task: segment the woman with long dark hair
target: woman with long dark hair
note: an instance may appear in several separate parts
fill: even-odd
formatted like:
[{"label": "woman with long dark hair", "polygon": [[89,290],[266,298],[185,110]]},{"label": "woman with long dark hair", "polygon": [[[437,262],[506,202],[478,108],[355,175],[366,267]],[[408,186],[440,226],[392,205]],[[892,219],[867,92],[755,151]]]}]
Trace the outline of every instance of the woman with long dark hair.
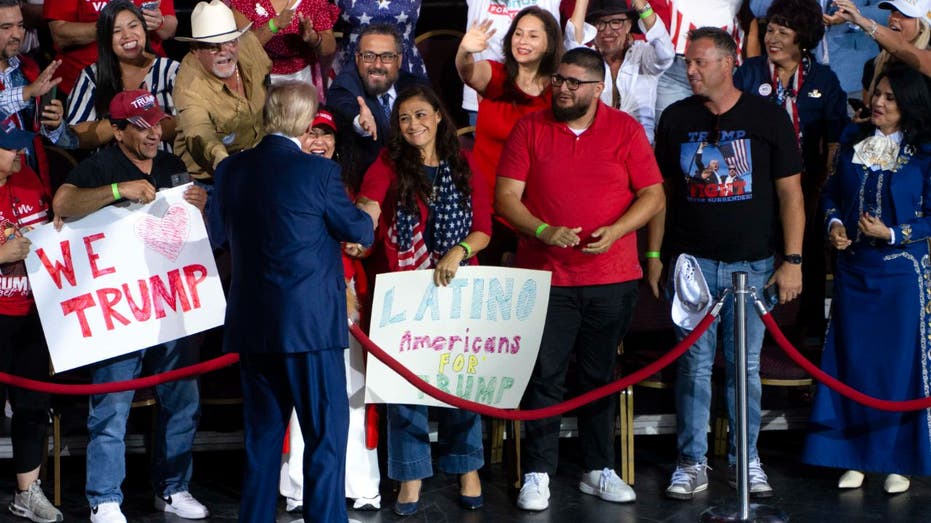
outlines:
[{"label": "woman with long dark hair", "polygon": [[[863,393],[892,401],[931,397],[931,340],[931,268],[928,241],[931,237],[931,100],[926,79],[916,70],[899,65],[889,69],[878,79],[871,102],[870,122],[849,128],[842,138],[837,169],[823,188],[822,205],[828,241],[837,251],[832,310],[821,366],[825,371]],[[811,416],[811,429],[802,459],[809,464],[847,469],[838,482],[838,488],[859,488],[866,472],[887,473],[883,490],[893,495],[909,488],[908,475],[931,475],[931,415],[927,409],[911,412],[883,412],[845,398],[819,384]]]},{"label": "woman with long dark hair", "polygon": [[[449,285],[460,266],[475,263],[474,255],[488,244],[491,232],[491,205],[479,173],[470,162],[470,156],[461,150],[453,121],[431,88],[418,86],[401,91],[391,114],[392,137],[387,147],[366,173],[357,203],[381,214],[376,241],[383,252],[375,254],[389,271],[432,269],[435,285]],[[401,516],[417,512],[422,479],[432,476],[426,406],[390,404],[387,408],[388,428],[388,477],[402,482],[394,511]],[[460,474],[460,504],[467,509],[479,508],[483,502],[478,470],[483,464],[481,419],[477,414],[457,409],[440,409],[440,439],[442,443],[436,466],[448,474]]]},{"label": "woman with long dark hair", "polygon": [[[149,45],[147,27],[141,10],[128,0],[116,0],[108,4],[100,13],[97,23],[97,35],[98,55],[97,62],[85,68],[81,73],[68,99],[67,122],[78,136],[80,149],[93,149],[108,143],[114,138],[108,115],[110,102],[116,94],[124,90],[145,89],[153,94],[164,111],[170,115],[175,114],[172,93],[179,63],[168,58],[156,56]],[[162,121],[163,134],[160,148],[170,152],[175,133],[175,119],[171,117]]]}]

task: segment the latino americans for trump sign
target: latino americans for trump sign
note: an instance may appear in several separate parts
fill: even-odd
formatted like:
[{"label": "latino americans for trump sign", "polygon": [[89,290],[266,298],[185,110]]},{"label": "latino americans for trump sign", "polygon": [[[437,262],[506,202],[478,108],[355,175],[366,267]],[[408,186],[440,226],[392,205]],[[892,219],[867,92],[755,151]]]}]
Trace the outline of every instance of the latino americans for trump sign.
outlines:
[{"label": "latino americans for trump sign", "polygon": [[[502,408],[517,408],[528,382],[537,357],[547,310],[551,276],[549,272],[499,267],[461,267],[448,287],[438,287],[433,283],[432,270],[397,272],[377,275],[370,331],[370,338],[396,360],[427,382],[446,392],[471,401]],[[372,403],[399,403],[442,406],[447,405],[424,394],[375,358],[367,359],[366,382],[366,401]]]},{"label": "latino americans for trump sign", "polygon": [[26,260],[27,270],[51,357],[53,369],[60,372],[142,349],[221,325],[225,314],[225,300],[200,210],[183,200],[185,186],[159,191],[153,203],[109,206],[83,218],[65,223],[59,232],[49,223],[26,234],[32,242],[32,249]]}]

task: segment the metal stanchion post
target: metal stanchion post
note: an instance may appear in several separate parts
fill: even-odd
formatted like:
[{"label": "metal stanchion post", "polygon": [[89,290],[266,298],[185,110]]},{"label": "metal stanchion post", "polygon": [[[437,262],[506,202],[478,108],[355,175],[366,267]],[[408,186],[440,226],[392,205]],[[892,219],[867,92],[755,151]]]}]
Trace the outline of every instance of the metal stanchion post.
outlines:
[{"label": "metal stanchion post", "polygon": [[747,339],[747,320],[746,311],[747,297],[753,290],[747,288],[747,272],[734,272],[732,276],[734,291],[735,376],[736,398],[736,435],[737,503],[720,505],[711,507],[702,513],[700,519],[702,523],[734,522],[779,523],[787,522],[789,518],[779,510],[769,506],[749,503],[749,473],[748,469],[749,455],[748,444]]}]

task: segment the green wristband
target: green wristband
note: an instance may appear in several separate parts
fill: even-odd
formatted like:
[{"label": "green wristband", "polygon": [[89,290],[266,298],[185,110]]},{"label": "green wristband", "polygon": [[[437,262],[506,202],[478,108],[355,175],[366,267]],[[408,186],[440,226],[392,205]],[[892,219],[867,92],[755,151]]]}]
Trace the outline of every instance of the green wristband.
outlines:
[{"label": "green wristband", "polygon": [[272,18],[273,19],[269,19],[267,26],[271,33],[276,34],[279,32],[279,28],[276,24],[274,19]]},{"label": "green wristband", "polygon": [[118,183],[112,183],[111,186],[112,194],[115,201],[121,199],[121,197],[118,186]]},{"label": "green wristband", "polygon": [[643,20],[654,14],[654,10],[650,7],[639,14],[639,18]]},{"label": "green wristband", "polygon": [[463,248],[465,250],[466,254],[465,260],[472,257],[472,248],[464,241],[457,243],[458,246]]},{"label": "green wristband", "polygon": [[660,252],[658,251],[646,251],[645,254],[645,258],[654,258],[659,259],[660,257]]},{"label": "green wristband", "polygon": [[535,237],[539,239],[541,234],[545,229],[549,227],[550,226],[546,223],[542,223],[536,228],[535,233]]}]

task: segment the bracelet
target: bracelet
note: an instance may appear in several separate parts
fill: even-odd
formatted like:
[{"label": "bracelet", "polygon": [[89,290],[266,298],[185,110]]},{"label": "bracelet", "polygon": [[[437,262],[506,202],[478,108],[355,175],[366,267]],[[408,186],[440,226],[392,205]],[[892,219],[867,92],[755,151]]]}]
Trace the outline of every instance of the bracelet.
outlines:
[{"label": "bracelet", "polygon": [[316,42],[311,44],[312,43],[307,44],[314,48],[319,47],[322,43],[323,38],[321,34],[318,32],[316,32],[317,36]]},{"label": "bracelet", "polygon": [[275,22],[274,18],[270,19],[269,19],[267,26],[271,33],[276,34],[278,33],[280,28],[279,28]]},{"label": "bracelet", "polygon": [[111,185],[111,189],[113,197],[115,201],[121,199],[121,197],[118,186],[118,183],[112,183]]},{"label": "bracelet", "polygon": [[472,254],[472,248],[464,241],[457,243],[457,246],[461,247],[465,252],[466,254],[465,259],[467,259],[471,258]]},{"label": "bracelet", "polygon": [[549,227],[550,226],[546,223],[542,223],[536,228],[535,233],[535,237],[539,239],[542,233],[545,229]]},{"label": "bracelet", "polygon": [[640,12],[638,17],[642,20],[644,20],[651,16],[655,14],[654,10],[650,7],[648,6],[645,10]]},{"label": "bracelet", "polygon": [[875,40],[875,34],[878,28],[878,26],[876,22],[872,20],[871,19],[872,25],[871,29],[868,34],[871,38]]},{"label": "bracelet", "polygon": [[659,259],[660,257],[660,252],[658,251],[646,251],[645,254],[645,258],[649,259],[652,258]]}]

